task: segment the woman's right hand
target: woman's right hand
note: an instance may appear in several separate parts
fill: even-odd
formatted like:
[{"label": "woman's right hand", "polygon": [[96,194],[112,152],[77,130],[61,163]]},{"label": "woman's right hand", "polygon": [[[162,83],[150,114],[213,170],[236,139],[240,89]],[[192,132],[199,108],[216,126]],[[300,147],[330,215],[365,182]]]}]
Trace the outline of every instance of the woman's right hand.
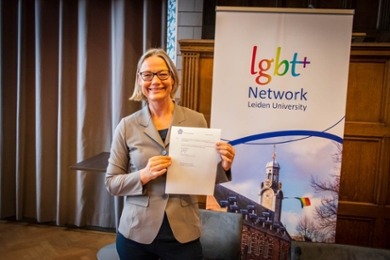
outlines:
[{"label": "woman's right hand", "polygon": [[171,157],[167,156],[157,156],[150,158],[146,167],[140,171],[140,178],[142,185],[144,185],[150,181],[166,173],[167,171],[167,166],[168,168],[171,164]]}]

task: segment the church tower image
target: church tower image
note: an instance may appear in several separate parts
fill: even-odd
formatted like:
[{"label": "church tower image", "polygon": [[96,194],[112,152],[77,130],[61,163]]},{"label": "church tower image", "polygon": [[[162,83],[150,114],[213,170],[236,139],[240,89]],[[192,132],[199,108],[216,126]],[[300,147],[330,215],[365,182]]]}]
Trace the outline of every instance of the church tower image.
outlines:
[{"label": "church tower image", "polygon": [[282,184],[279,180],[280,166],[276,159],[276,154],[277,153],[273,152],[272,161],[268,162],[266,166],[266,171],[265,180],[261,184],[261,188],[258,194],[259,198],[259,204],[268,209],[274,212],[273,219],[274,222],[279,223],[281,222],[281,215],[282,203],[283,197]]}]

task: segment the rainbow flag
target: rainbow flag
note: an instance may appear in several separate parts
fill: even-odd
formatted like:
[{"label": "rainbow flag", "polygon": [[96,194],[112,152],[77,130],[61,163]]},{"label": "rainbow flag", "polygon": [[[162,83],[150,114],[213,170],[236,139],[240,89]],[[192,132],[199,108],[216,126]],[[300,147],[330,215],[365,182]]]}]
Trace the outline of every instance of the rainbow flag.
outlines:
[{"label": "rainbow flag", "polygon": [[310,199],[307,197],[294,197],[299,200],[300,200],[301,204],[301,208],[305,207],[306,206],[310,206],[311,204]]}]

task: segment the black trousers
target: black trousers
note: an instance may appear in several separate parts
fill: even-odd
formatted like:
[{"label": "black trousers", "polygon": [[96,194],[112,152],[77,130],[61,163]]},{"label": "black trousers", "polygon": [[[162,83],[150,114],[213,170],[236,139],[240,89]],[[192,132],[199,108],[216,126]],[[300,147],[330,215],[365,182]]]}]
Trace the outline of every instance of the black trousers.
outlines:
[{"label": "black trousers", "polygon": [[166,216],[165,214],[163,223],[155,240],[150,244],[142,244],[126,238],[118,232],[116,240],[116,246],[120,260],[129,260],[127,259],[136,260],[159,260],[157,259],[166,260],[203,260],[202,247],[199,239],[186,243],[180,243],[175,239]]}]

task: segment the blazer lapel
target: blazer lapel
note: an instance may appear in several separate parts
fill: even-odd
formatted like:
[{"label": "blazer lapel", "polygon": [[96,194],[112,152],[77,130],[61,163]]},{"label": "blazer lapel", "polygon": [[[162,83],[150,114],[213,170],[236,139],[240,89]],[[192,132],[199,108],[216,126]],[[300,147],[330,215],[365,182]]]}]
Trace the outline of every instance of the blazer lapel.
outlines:
[{"label": "blazer lapel", "polygon": [[[151,117],[150,112],[147,105],[145,105],[143,109],[141,111],[139,115],[139,123],[145,128],[144,133],[147,135],[162,147],[164,148],[168,146],[169,144],[170,139],[171,127],[169,128],[165,142],[165,144],[163,143],[161,138],[152,121]],[[179,105],[175,104],[173,116],[171,124],[171,126],[178,126],[183,122],[186,120],[182,109]]]},{"label": "blazer lapel", "polygon": [[172,120],[171,125],[167,134],[167,137],[165,141],[165,145],[166,147],[168,146],[170,141],[171,127],[174,126],[179,126],[184,120],[185,122],[185,117],[183,111],[181,107],[175,103],[174,111]]},{"label": "blazer lapel", "polygon": [[152,139],[158,144],[162,147],[164,148],[165,146],[163,143],[161,138],[152,121],[150,113],[147,105],[145,105],[143,109],[141,111],[139,115],[139,124],[144,127],[144,133]]}]

